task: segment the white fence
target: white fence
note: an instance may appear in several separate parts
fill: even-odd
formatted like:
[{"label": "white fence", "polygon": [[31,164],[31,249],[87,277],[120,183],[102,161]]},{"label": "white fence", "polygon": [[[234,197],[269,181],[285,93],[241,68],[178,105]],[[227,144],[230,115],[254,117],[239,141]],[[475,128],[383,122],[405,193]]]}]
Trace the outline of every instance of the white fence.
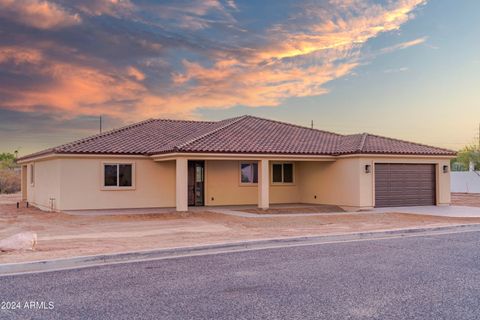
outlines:
[{"label": "white fence", "polygon": [[451,192],[468,193],[480,193],[480,171],[475,171],[457,172],[451,171]]}]

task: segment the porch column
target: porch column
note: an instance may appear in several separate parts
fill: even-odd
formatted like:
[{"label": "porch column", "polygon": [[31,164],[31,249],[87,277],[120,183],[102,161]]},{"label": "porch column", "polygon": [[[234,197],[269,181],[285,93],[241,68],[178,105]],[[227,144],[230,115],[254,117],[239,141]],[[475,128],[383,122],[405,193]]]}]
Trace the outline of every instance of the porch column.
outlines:
[{"label": "porch column", "polygon": [[259,170],[258,185],[258,207],[261,209],[269,209],[269,188],[270,182],[269,173],[269,160],[263,159],[259,161],[258,166]]},{"label": "porch column", "polygon": [[176,158],[176,211],[188,211],[188,159],[184,158]]}]

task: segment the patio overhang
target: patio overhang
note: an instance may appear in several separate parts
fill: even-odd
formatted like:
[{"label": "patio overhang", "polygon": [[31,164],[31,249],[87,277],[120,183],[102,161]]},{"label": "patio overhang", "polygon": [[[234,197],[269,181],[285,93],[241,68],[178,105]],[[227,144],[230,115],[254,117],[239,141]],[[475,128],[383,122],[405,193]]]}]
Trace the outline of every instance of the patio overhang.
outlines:
[{"label": "patio overhang", "polygon": [[181,152],[177,153],[171,153],[151,155],[150,157],[155,161],[170,161],[175,160],[178,158],[186,158],[190,160],[256,160],[267,159],[271,161],[336,161],[338,157],[331,155],[310,155],[294,154],[252,153],[186,153]]}]

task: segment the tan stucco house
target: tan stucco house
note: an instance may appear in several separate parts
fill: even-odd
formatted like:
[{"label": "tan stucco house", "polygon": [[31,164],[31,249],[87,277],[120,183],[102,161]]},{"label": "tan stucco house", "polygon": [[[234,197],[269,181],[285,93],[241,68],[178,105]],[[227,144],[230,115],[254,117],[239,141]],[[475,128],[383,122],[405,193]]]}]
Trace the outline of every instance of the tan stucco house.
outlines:
[{"label": "tan stucco house", "polygon": [[22,166],[22,193],[24,200],[42,209],[58,211],[67,210],[170,207],[184,212],[190,206],[255,205],[261,208],[268,208],[270,204],[298,203],[338,205],[348,210],[357,210],[385,206],[448,205],[450,201],[450,184],[449,161],[455,155],[454,151],[368,134],[343,135],[251,116],[242,116],[217,122],[152,119],[100,134],[20,158]]}]

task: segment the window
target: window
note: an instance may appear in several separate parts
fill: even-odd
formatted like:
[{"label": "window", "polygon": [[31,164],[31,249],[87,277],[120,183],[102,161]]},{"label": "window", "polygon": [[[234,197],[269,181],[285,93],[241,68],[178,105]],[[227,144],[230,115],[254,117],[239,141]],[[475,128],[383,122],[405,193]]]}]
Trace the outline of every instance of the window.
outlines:
[{"label": "window", "polygon": [[273,164],[272,165],[272,183],[293,183],[294,178],[292,177],[294,176],[293,169],[293,163],[275,163]]},{"label": "window", "polygon": [[241,178],[241,183],[244,184],[254,184],[258,183],[258,163],[254,162],[251,162],[247,163],[242,163],[240,164]]},{"label": "window", "polygon": [[30,167],[30,181],[31,185],[34,185],[35,181],[35,169],[34,164],[31,164]]},{"label": "window", "polygon": [[133,164],[116,163],[118,164],[104,164],[104,187],[111,187],[115,188],[116,187],[120,188],[127,187],[133,187]]}]

